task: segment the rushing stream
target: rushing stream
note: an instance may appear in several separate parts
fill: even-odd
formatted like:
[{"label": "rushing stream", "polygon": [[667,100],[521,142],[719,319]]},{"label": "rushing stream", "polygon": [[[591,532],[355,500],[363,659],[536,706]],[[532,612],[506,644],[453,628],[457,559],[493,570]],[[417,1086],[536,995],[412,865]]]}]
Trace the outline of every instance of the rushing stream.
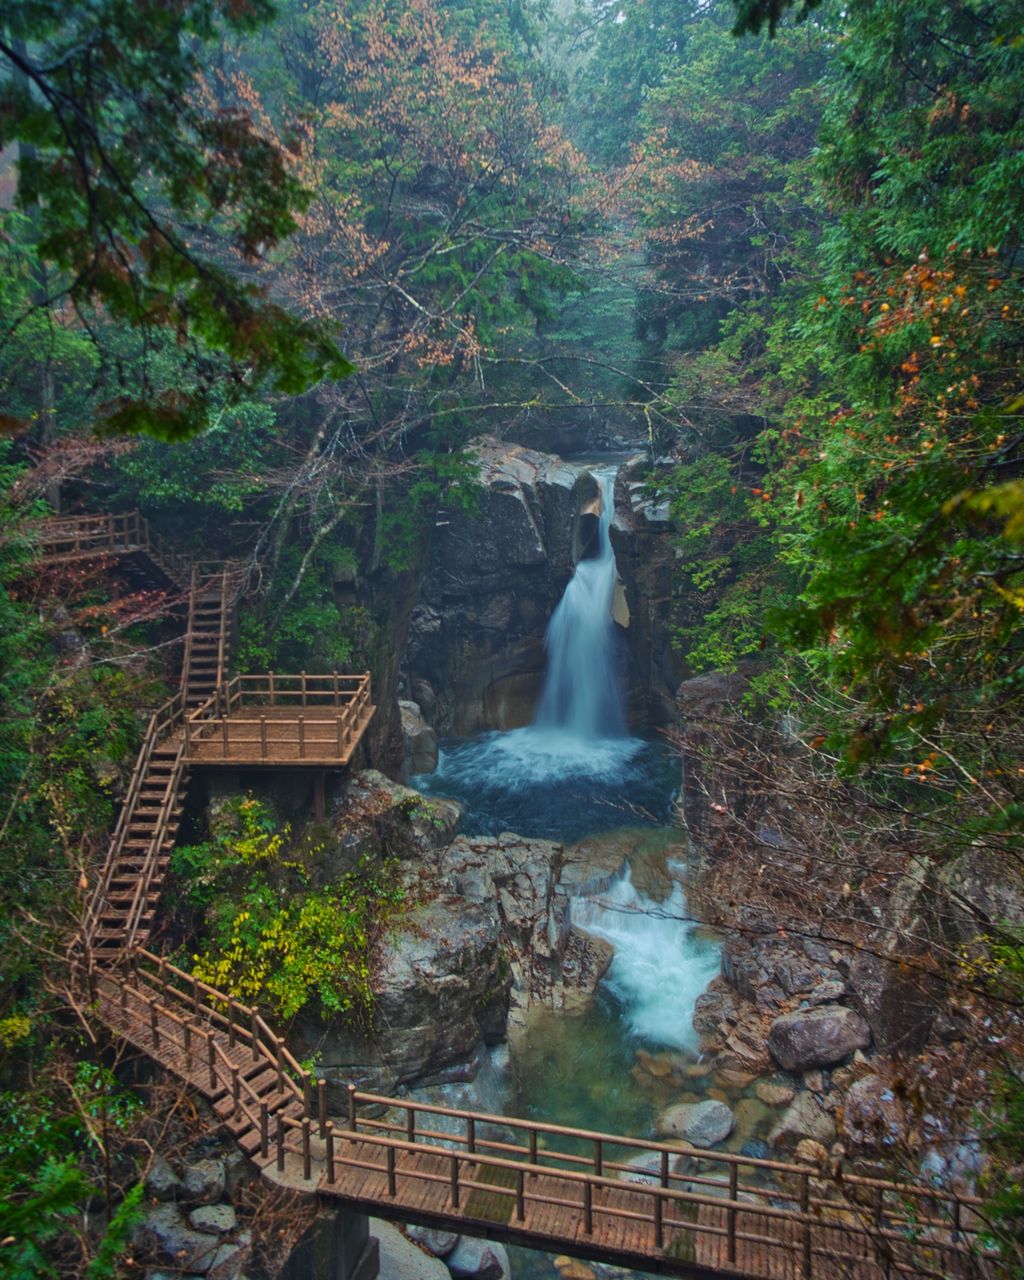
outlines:
[{"label": "rushing stream", "polygon": [[[718,970],[718,943],[686,919],[679,830],[669,826],[679,763],[661,742],[628,736],[617,677],[616,638],[611,612],[617,572],[609,533],[613,510],[614,467],[595,471],[602,497],[596,556],[580,561],[550,622],[546,637],[549,671],[532,726],[443,743],[437,772],[412,779],[421,790],[458,799],[466,807],[460,829],[468,834],[511,832],[569,843],[584,841],[605,868],[623,858],[628,866],[598,897],[573,899],[572,922],[613,945],[614,959],[596,997],[582,1014],[569,1016],[540,1011],[512,1046],[511,1078],[502,1085],[501,1107],[507,1111],[573,1126],[649,1135],[661,1098],[638,1066],[638,1053],[652,1061],[659,1054],[678,1069],[700,1071],[691,1021],[694,1002]],[[516,1275],[543,1274],[541,1256],[513,1250]],[[494,1094],[480,1102],[495,1106]]]}]

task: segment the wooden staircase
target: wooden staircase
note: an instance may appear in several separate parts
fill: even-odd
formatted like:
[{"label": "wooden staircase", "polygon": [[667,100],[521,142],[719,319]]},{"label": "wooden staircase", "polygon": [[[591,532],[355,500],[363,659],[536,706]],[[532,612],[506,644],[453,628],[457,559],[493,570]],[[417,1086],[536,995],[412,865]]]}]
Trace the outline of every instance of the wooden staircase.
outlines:
[{"label": "wooden staircase", "polygon": [[207,703],[224,680],[228,661],[236,582],[235,576],[229,566],[213,574],[201,577],[198,570],[193,570],[189,601],[189,609],[181,683],[187,713]]}]

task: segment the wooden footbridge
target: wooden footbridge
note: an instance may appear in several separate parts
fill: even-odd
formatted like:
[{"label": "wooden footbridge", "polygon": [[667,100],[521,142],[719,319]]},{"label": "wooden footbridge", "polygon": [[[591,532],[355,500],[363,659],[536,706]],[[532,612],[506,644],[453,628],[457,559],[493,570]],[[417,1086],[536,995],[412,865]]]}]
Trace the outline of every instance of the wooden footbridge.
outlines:
[{"label": "wooden footbridge", "polygon": [[[327,1082],[313,1080],[258,1011],[194,978],[146,949],[181,812],[180,791],[187,768],[200,766],[337,767],[348,762],[373,713],[368,676],[225,676],[232,594],[230,569],[204,573],[165,555],[139,516],[54,521],[38,540],[45,559],[59,562],[94,554],[144,555],[191,594],[182,689],[151,717],[118,824],[71,956],[72,986],[109,1030],[200,1092],[267,1180],[358,1211],[654,1272],[695,1278],[748,1277],[754,1280],[891,1280],[895,1277],[985,1278],[996,1275],[980,1200],[925,1185],[903,1183],[799,1163],[761,1159],[377,1096],[348,1087],[329,1115]],[[200,686],[215,659],[213,684],[203,695]]]}]

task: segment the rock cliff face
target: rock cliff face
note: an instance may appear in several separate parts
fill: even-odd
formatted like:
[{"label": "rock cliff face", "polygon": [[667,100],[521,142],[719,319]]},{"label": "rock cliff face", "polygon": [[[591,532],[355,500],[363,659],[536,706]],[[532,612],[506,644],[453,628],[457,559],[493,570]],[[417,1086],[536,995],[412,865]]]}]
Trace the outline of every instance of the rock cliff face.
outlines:
[{"label": "rock cliff face", "polygon": [[615,514],[610,533],[621,585],[615,601],[615,619],[625,631],[627,702],[631,723],[637,726],[666,726],[674,721],[676,688],[682,676],[682,662],[672,646],[674,551],[671,538],[672,527],[667,503],[650,501],[642,478],[650,469],[645,455],[640,455],[623,465],[616,478]]},{"label": "rock cliff face", "polygon": [[418,604],[413,611],[406,660],[410,693],[439,733],[463,736],[485,728],[509,729],[530,722],[544,673],[543,637],[546,625],[573,571],[580,513],[597,496],[594,478],[554,456],[487,440],[476,448],[481,462],[479,507],[475,513],[454,512],[435,531]]},{"label": "rock cliff face", "polygon": [[[530,722],[543,682],[545,668],[544,633],[578,560],[589,554],[597,532],[599,501],[597,482],[589,472],[549,454],[487,440],[479,446],[482,492],[476,513],[453,512],[438,528],[429,553],[419,601],[412,615],[406,665],[408,693],[437,732],[461,737],[483,729],[510,729]],[[672,553],[668,509],[645,499],[640,477],[648,465],[642,456],[624,465],[617,482],[612,537],[620,578],[614,604],[631,723],[636,727],[669,722],[680,669],[670,641]]]}]

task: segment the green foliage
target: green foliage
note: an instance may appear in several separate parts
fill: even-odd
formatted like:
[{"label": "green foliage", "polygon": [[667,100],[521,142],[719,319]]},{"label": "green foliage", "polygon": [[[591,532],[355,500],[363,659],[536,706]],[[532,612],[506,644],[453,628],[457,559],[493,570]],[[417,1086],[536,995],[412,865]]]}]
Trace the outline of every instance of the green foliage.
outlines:
[{"label": "green foliage", "polygon": [[182,880],[188,902],[203,911],[205,942],[192,957],[193,971],[203,980],[247,1002],[254,1002],[287,1021],[313,1001],[326,1014],[343,1014],[365,1024],[372,1016],[371,953],[374,940],[401,899],[389,867],[348,872],[321,889],[312,886],[309,865],[320,851],[317,845],[289,846],[289,829],[277,830],[265,805],[249,796],[234,803],[222,820],[222,832],[208,844],[175,850],[171,863]]},{"label": "green foliage", "polygon": [[[18,1280],[62,1275],[53,1251],[76,1218],[80,1222],[99,1191],[94,1159],[102,1154],[97,1144],[109,1141],[109,1131],[127,1131],[139,1116],[143,1106],[136,1096],[120,1088],[109,1069],[87,1062],[79,1062],[69,1087],[78,1101],[72,1110],[61,1109],[61,1101],[53,1092],[26,1095],[0,1094],[0,1240],[0,1276]],[[94,1246],[83,1274],[89,1280],[112,1280],[129,1245],[133,1229],[141,1219],[143,1186],[137,1183],[112,1211],[107,1227]]]},{"label": "green foliage", "polygon": [[249,35],[273,14],[268,0],[239,3],[198,0],[170,7],[126,5],[113,0],[78,8],[17,0],[5,7],[5,30],[0,42],[1,145],[19,144],[16,204],[29,218],[31,244],[39,263],[32,306],[70,305],[94,335],[109,321],[135,329],[143,338],[165,329],[193,353],[193,384],[157,392],[143,379],[112,393],[101,414],[106,430],[130,434],[145,431],[164,439],[188,438],[207,426],[212,406],[265,383],[293,395],[324,376],[343,377],[351,370],[322,326],[289,313],[267,296],[265,289],[225,265],[225,254],[253,263],[291,232],[308,199],[279,146],[268,140],[241,106],[210,102],[194,90],[204,46],[230,32]]}]

